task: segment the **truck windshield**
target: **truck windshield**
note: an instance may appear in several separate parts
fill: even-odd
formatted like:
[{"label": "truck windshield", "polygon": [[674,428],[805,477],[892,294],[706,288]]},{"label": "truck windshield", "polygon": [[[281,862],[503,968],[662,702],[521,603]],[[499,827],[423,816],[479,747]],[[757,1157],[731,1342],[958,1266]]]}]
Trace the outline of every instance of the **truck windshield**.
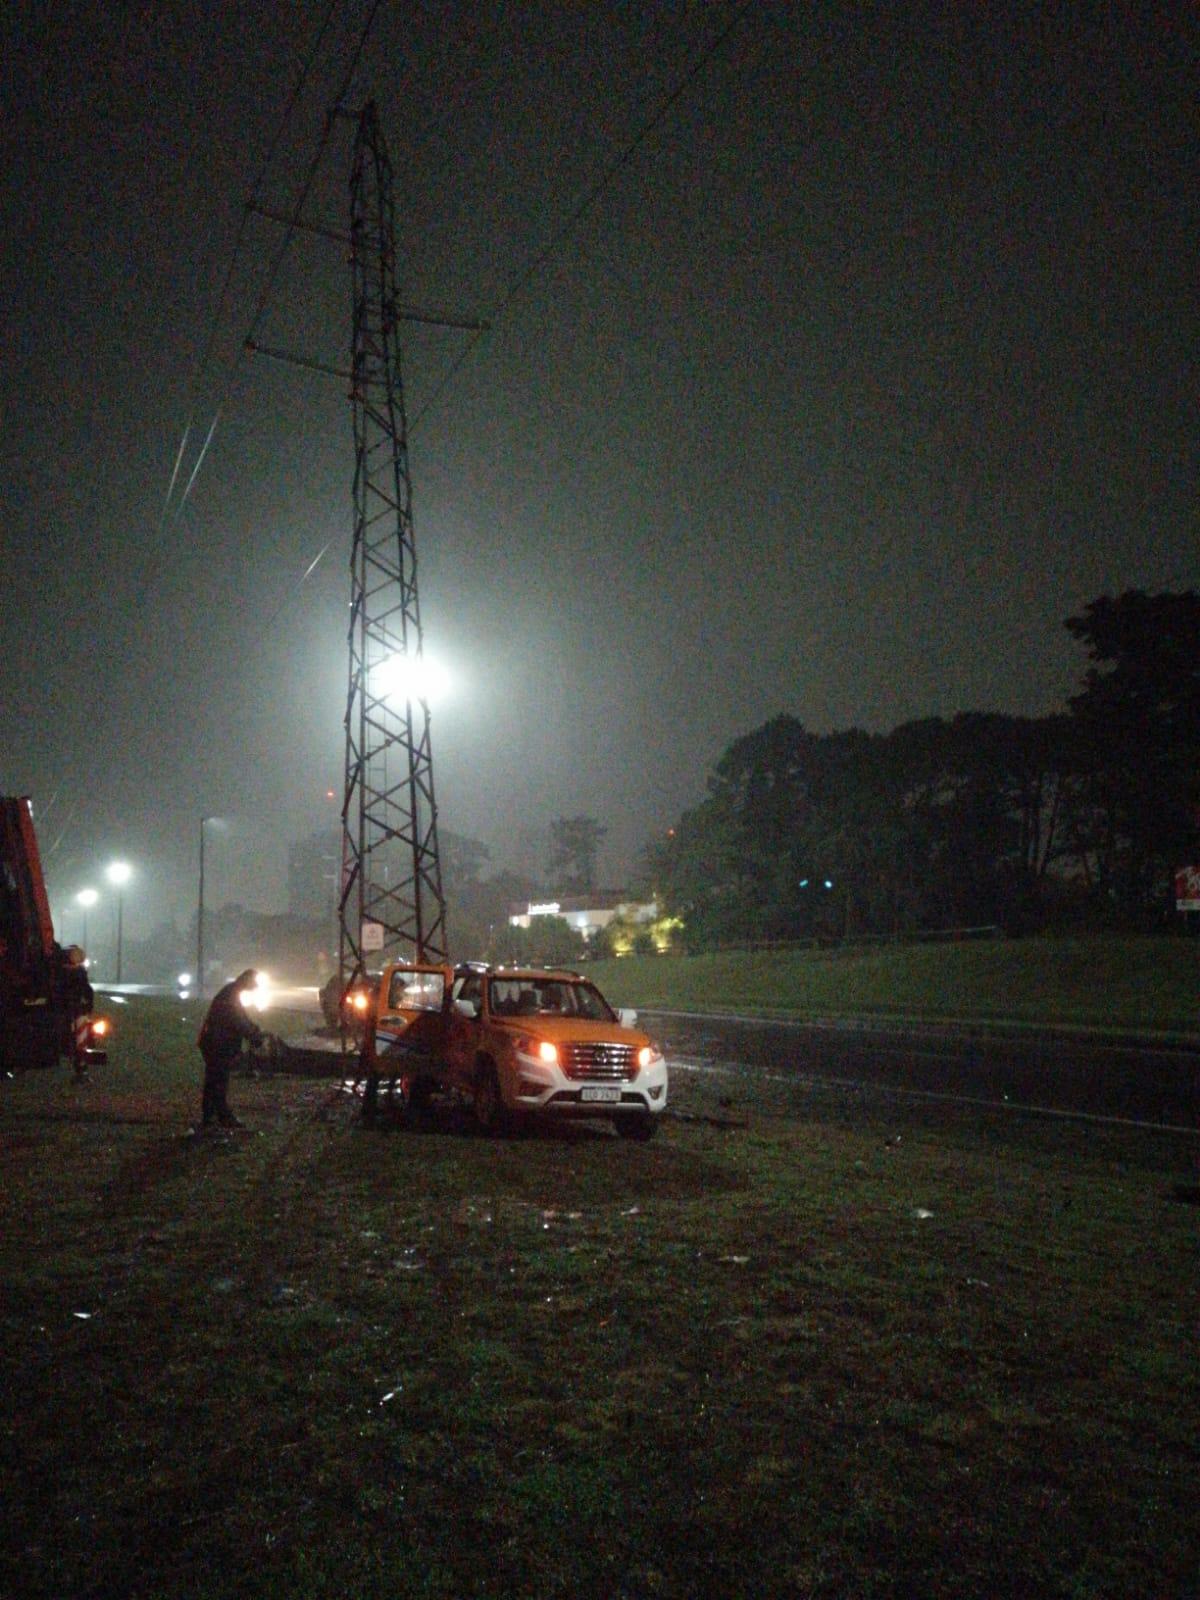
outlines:
[{"label": "truck windshield", "polygon": [[494,1016],[556,1015],[610,1022],[615,1020],[615,1015],[600,993],[592,984],[578,981],[513,976],[490,979],[489,1008]]}]

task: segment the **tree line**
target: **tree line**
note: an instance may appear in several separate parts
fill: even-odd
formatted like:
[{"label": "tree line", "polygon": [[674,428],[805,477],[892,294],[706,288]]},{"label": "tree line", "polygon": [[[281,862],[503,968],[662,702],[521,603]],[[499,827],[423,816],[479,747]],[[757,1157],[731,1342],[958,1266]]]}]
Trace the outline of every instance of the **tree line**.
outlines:
[{"label": "tree line", "polygon": [[679,919],[686,949],[749,941],[900,936],[930,930],[995,925],[1014,933],[1054,926],[1145,926],[1173,916],[1173,872],[1200,859],[1200,597],[1195,593],[1129,593],[1098,599],[1064,623],[1091,661],[1065,712],[1033,718],[978,711],[912,721],[880,736],[854,729],[814,735],[795,716],[779,715],[730,744],[709,776],[706,797],[647,851],[646,877],[665,914]]}]

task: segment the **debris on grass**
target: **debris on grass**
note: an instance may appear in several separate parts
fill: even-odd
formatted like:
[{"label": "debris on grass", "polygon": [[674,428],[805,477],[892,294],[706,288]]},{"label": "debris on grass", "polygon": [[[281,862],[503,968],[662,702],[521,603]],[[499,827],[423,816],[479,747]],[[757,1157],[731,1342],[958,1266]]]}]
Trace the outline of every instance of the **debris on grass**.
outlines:
[{"label": "debris on grass", "polygon": [[726,1115],[707,1114],[683,1110],[673,1106],[667,1108],[662,1115],[674,1122],[705,1125],[724,1130],[743,1131],[749,1129],[749,1119],[745,1117]]}]

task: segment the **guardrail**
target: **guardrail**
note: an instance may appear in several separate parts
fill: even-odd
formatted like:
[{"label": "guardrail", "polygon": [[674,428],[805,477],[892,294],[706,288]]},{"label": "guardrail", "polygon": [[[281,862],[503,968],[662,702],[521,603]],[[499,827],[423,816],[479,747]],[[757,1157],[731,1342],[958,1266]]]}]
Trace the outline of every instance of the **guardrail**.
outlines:
[{"label": "guardrail", "polygon": [[765,950],[815,950],[891,946],[903,944],[934,942],[964,942],[1004,937],[1000,925],[982,925],[973,927],[910,931],[896,934],[865,934],[847,938],[835,936],[813,936],[802,939],[774,939],[733,941],[708,947],[709,953],[726,953]]}]

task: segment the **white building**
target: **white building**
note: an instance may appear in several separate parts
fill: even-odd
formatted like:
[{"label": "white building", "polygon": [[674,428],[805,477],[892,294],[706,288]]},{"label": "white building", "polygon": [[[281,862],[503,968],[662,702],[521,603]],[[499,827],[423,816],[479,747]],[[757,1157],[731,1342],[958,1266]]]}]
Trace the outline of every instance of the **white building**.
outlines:
[{"label": "white building", "polygon": [[535,917],[546,916],[561,917],[587,941],[616,918],[639,925],[651,925],[659,915],[656,902],[638,902],[627,899],[618,894],[598,894],[587,897],[577,896],[531,903],[510,908],[509,921],[512,926],[528,929]]}]

